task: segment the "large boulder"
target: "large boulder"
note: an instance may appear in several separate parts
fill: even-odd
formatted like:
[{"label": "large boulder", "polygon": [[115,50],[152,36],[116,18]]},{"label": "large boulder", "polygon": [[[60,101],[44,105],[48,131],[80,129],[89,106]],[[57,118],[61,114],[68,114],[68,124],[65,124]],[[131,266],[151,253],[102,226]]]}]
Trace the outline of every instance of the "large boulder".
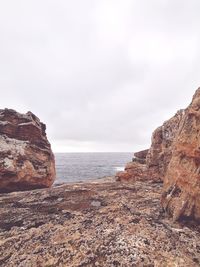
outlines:
[{"label": "large boulder", "polygon": [[117,172],[116,177],[117,181],[127,181],[127,182],[139,180],[143,181],[144,180],[148,179],[148,169],[146,163],[146,158],[149,150],[144,150],[142,151],[136,152],[134,155],[134,159],[133,157],[132,162],[127,163],[124,171]]},{"label": "large boulder", "polygon": [[52,152],[50,144],[47,139],[45,131],[46,127],[33,113],[29,112],[25,114],[21,114],[11,109],[1,109],[0,112],[0,192],[9,192],[13,191],[34,189],[37,188],[50,187],[54,181],[55,177],[55,163],[54,156]]}]

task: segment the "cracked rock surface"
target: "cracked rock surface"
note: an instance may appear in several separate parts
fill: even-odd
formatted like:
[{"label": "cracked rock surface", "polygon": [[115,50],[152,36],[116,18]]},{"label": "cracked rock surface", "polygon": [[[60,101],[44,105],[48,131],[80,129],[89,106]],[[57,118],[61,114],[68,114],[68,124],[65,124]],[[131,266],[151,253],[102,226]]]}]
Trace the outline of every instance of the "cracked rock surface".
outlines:
[{"label": "cracked rock surface", "polygon": [[160,205],[160,200],[162,184],[150,181],[142,182],[137,180],[134,184],[108,181],[98,182],[82,183],[61,185],[50,189],[42,189],[26,192],[18,192],[0,195],[0,267],[11,267],[15,266],[22,267],[64,266],[69,267],[98,266],[106,267],[113,266],[143,266],[154,267],[175,266],[184,267],[191,266],[195,267],[200,266],[200,226],[192,222],[173,222],[166,215]]}]

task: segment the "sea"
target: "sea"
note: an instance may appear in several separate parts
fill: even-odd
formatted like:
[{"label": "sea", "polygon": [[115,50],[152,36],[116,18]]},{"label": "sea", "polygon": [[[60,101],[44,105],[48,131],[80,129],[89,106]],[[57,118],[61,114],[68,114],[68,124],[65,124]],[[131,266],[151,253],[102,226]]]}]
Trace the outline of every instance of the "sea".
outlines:
[{"label": "sea", "polygon": [[55,153],[56,167],[56,171],[57,175],[56,179],[55,184],[67,183],[94,180],[96,179],[115,175],[115,173],[119,171],[123,171],[126,163],[132,160],[133,154],[132,152],[126,152],[122,153],[120,152],[116,152],[104,153],[101,152],[97,153]]}]

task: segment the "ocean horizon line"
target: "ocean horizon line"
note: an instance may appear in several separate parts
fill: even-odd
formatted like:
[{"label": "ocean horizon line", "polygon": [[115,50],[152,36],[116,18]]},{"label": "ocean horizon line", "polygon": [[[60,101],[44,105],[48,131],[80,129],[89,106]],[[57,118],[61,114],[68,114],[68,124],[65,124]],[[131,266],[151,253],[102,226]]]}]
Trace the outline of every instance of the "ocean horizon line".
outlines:
[{"label": "ocean horizon line", "polygon": [[93,151],[95,152],[91,151],[70,151],[66,152],[54,152],[54,154],[59,154],[74,153],[134,153],[136,152],[128,151],[121,151],[123,152],[119,151]]}]

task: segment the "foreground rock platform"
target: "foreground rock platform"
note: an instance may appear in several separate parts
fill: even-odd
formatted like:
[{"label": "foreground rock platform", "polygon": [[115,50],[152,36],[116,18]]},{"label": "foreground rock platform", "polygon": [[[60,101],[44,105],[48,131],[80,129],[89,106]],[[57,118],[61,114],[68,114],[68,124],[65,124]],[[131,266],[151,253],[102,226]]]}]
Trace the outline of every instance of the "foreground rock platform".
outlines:
[{"label": "foreground rock platform", "polygon": [[174,223],[167,217],[160,205],[162,184],[149,181],[137,181],[133,184],[112,181],[106,182],[98,182],[82,183],[61,185],[50,189],[42,189],[26,192],[17,192],[0,195],[0,267],[25,267],[62,266],[73,267],[96,266],[102,267],[117,266],[153,266],[157,267],[174,266],[184,267],[191,266],[200,266],[200,225],[190,222]]}]

